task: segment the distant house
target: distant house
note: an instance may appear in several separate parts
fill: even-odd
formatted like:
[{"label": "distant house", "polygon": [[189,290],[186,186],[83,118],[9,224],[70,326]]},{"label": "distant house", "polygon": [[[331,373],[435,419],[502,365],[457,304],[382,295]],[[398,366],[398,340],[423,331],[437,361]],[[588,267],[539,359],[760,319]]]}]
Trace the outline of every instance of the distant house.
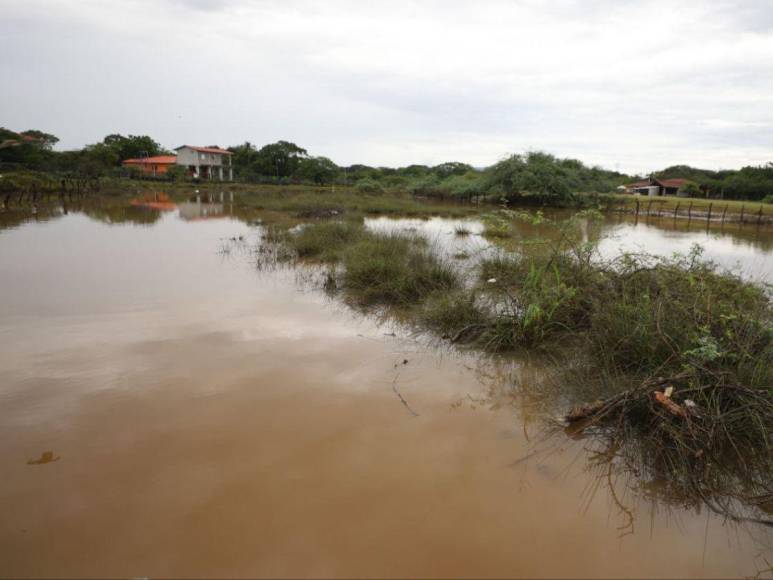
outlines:
[{"label": "distant house", "polygon": [[124,160],[122,164],[125,167],[135,167],[139,169],[143,175],[156,177],[166,174],[170,166],[176,165],[177,160],[177,156],[173,155],[158,156],[128,159]]},{"label": "distant house", "polygon": [[667,179],[659,179],[652,177],[651,178],[625,185],[623,190],[627,193],[652,196],[673,195],[686,195],[682,190],[691,180],[681,178]]},{"label": "distant house", "polygon": [[177,153],[177,164],[186,167],[194,178],[209,180],[217,179],[221,181],[226,180],[233,181],[232,152],[216,147],[200,147],[185,145],[174,149]]}]

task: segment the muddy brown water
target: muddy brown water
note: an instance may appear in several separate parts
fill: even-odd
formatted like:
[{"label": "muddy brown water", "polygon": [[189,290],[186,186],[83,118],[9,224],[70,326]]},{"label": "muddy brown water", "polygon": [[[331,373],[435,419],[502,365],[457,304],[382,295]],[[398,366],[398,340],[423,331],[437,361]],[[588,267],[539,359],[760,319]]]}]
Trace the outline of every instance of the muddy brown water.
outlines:
[{"label": "muddy brown water", "polygon": [[[757,573],[773,560],[770,535],[760,529],[733,526],[706,512],[648,500],[633,483],[617,485],[615,495],[589,470],[583,442],[561,437],[541,440],[538,424],[508,384],[515,366],[448,349],[354,312],[303,283],[293,269],[258,271],[245,248],[256,241],[256,229],[213,207],[206,216],[175,210],[149,218],[72,212],[47,220],[21,222],[0,232],[0,466],[0,576],[443,576],[641,577],[732,576]],[[667,250],[681,248],[701,236],[711,256],[746,266],[752,272],[771,271],[771,238],[750,240],[740,235],[671,230],[652,224],[619,224],[612,220],[605,229]],[[456,222],[432,220],[410,225],[447,236]],[[244,244],[223,242],[244,235]]]}]

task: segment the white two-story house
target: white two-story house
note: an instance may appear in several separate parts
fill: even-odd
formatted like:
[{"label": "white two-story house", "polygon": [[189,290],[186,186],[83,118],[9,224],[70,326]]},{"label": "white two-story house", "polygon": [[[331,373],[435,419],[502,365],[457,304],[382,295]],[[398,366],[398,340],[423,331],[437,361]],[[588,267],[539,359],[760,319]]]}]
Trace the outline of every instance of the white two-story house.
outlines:
[{"label": "white two-story house", "polygon": [[208,180],[233,181],[232,152],[216,147],[200,147],[184,145],[175,149],[177,156],[176,164],[187,168],[192,176],[199,179]]}]

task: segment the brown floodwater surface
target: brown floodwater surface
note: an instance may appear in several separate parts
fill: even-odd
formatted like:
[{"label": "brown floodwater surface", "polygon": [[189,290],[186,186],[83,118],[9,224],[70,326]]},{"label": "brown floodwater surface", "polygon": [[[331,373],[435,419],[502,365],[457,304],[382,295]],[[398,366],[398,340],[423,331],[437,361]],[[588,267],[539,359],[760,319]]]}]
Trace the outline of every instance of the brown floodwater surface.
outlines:
[{"label": "brown floodwater surface", "polygon": [[[256,228],[221,215],[191,221],[172,210],[139,224],[73,213],[0,231],[0,468],[0,576],[413,576],[672,577],[753,575],[773,560],[769,535],[759,528],[735,527],[704,511],[648,501],[619,481],[614,495],[589,469],[583,442],[564,437],[540,438],[540,428],[509,384],[518,364],[456,352],[358,314],[314,289],[293,269],[257,270],[247,249],[256,242]],[[224,240],[241,236],[244,242],[224,245]],[[771,260],[760,249],[754,259]]]}]

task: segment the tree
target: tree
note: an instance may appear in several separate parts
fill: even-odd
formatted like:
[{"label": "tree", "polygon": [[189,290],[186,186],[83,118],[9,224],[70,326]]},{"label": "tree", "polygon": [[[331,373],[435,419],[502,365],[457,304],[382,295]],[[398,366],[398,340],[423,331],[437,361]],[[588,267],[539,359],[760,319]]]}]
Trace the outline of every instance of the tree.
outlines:
[{"label": "tree", "polygon": [[321,185],[332,182],[339,170],[338,166],[332,161],[325,157],[309,157],[301,159],[298,168],[294,175]]},{"label": "tree", "polygon": [[29,137],[36,140],[40,147],[49,150],[59,141],[59,138],[53,135],[37,130],[28,130],[21,133],[22,136]]},{"label": "tree", "polygon": [[260,175],[273,176],[279,178],[292,176],[298,168],[302,159],[308,156],[307,151],[293,143],[285,141],[279,141],[272,144],[266,145],[256,152],[255,158],[251,165]]},{"label": "tree", "polygon": [[115,153],[116,159],[116,165],[127,159],[143,157],[150,157],[169,153],[160,144],[147,135],[143,135],[139,136],[135,135],[124,136],[119,134],[112,134],[105,137],[101,144]]},{"label": "tree", "polygon": [[493,166],[489,172],[488,181],[489,189],[499,190],[507,196],[516,197],[528,193],[537,195],[545,201],[561,201],[569,198],[573,190],[573,182],[570,170],[564,166],[552,155],[541,152],[530,152],[525,155],[513,155],[504,159]]},{"label": "tree", "polygon": [[444,179],[453,175],[463,175],[469,171],[473,171],[473,167],[471,165],[459,162],[446,162],[432,168],[432,170],[439,178]]},{"label": "tree", "polygon": [[680,192],[690,197],[695,197],[702,196],[703,193],[697,183],[689,181],[680,188]]},{"label": "tree", "polygon": [[36,130],[30,130],[19,133],[0,127],[0,161],[22,165],[27,168],[42,169],[50,162],[54,154],[51,150],[52,146],[59,140],[56,136]]}]

